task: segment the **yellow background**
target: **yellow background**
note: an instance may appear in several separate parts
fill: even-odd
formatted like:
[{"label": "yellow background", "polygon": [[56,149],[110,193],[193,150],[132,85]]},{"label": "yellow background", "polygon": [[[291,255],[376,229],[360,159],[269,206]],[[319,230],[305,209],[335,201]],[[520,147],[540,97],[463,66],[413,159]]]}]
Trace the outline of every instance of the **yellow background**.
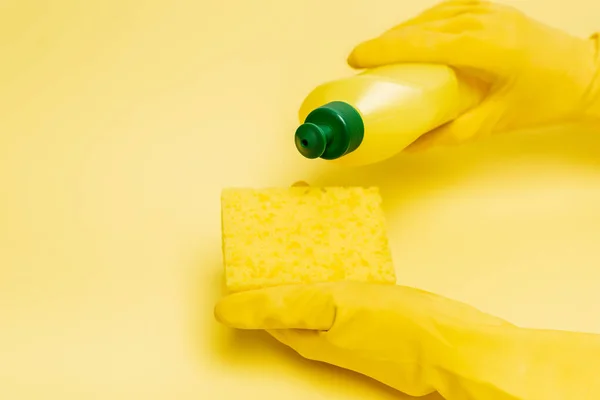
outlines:
[{"label": "yellow background", "polygon": [[[584,126],[500,137],[456,150],[401,157],[379,166],[344,171],[301,159],[291,141],[300,100],[318,83],[350,73],[343,61],[354,44],[378,33],[432,3],[391,0],[256,0],[250,1],[0,0],[0,399],[226,399],[230,398],[293,399],[398,399],[396,393],[350,373],[305,361],[260,333],[234,333],[214,323],[211,309],[218,296],[221,270],[219,203],[220,188],[230,186],[288,185],[297,180],[319,183],[380,185],[384,194],[400,284],[414,285],[464,301],[519,324],[600,332],[598,279],[600,275],[600,138]],[[522,0],[517,5],[539,18],[584,36],[600,28],[600,14],[579,1]]]}]

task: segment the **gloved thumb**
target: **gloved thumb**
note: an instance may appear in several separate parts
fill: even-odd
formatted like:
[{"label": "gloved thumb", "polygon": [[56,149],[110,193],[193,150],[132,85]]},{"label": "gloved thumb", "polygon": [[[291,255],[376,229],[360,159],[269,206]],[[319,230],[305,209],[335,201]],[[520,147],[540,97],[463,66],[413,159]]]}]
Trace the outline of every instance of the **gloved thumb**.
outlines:
[{"label": "gloved thumb", "polygon": [[331,328],[335,318],[336,310],[333,299],[326,284],[317,284],[315,285],[288,285],[248,291],[229,295],[221,299],[215,307],[214,313],[217,321],[232,328],[241,329],[276,330],[281,329],[304,329],[325,331]]}]

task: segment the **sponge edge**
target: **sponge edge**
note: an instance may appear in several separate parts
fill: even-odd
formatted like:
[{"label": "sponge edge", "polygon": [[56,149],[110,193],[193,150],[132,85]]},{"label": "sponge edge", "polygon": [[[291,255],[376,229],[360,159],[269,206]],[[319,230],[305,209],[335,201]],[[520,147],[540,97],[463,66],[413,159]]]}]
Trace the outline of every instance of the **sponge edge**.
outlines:
[{"label": "sponge edge", "polygon": [[395,284],[396,278],[387,237],[380,193],[377,188],[343,187],[293,187],[289,188],[239,189],[224,189],[221,198],[223,251],[226,289],[230,293],[278,285],[340,281],[344,280]]}]

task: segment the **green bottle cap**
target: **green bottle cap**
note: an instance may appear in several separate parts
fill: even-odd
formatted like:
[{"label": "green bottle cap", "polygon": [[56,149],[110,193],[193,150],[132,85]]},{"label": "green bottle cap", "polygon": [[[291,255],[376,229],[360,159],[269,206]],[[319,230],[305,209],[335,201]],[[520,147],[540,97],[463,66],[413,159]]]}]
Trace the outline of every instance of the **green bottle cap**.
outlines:
[{"label": "green bottle cap", "polygon": [[339,158],[357,149],[362,142],[364,135],[364,125],[361,115],[353,106],[341,101],[334,101],[315,109],[307,116],[303,124],[298,127],[295,134],[295,144],[299,152],[305,157],[311,159],[320,158],[330,160]]}]

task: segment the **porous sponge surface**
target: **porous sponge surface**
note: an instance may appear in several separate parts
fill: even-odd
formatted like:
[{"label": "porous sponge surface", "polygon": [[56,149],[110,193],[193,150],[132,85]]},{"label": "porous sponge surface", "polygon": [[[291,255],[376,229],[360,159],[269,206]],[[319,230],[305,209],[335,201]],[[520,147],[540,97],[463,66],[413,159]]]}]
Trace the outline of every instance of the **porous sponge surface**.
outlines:
[{"label": "porous sponge surface", "polygon": [[227,291],[234,292],[285,284],[327,282],[345,280],[390,283],[396,283],[396,278],[388,242],[381,197],[378,188],[346,187],[294,187],[290,188],[240,189],[224,189],[221,196],[223,248]]}]

